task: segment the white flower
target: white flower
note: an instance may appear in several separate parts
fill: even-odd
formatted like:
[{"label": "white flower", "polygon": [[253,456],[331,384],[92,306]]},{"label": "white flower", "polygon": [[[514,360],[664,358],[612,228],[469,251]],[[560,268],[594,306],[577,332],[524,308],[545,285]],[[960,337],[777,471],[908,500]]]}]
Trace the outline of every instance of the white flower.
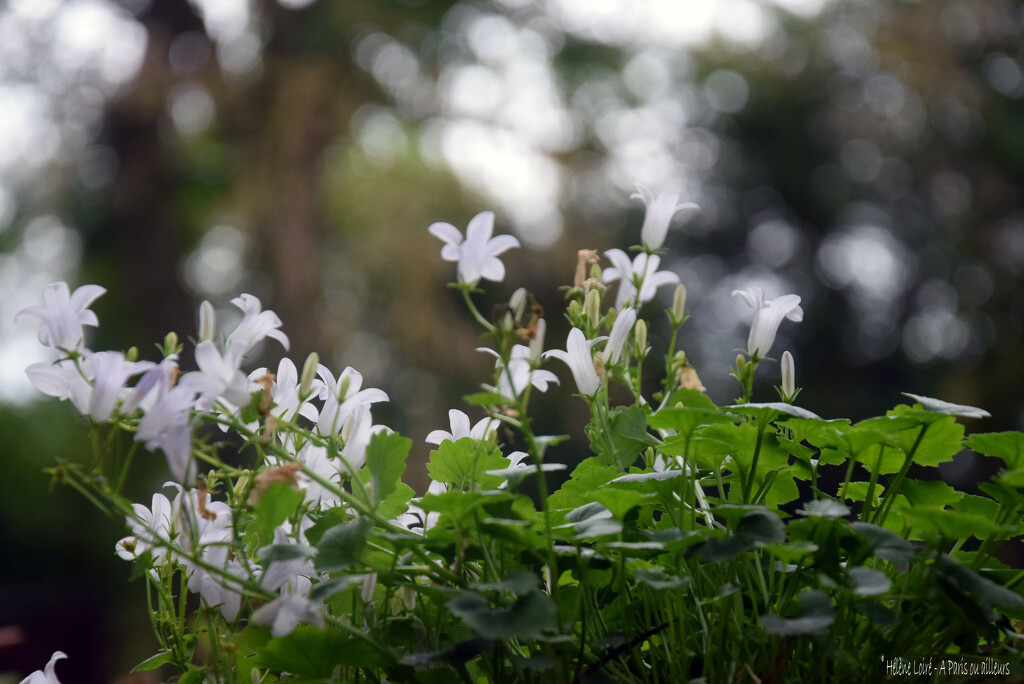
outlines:
[{"label": "white flower", "polygon": [[369,408],[371,404],[389,400],[388,394],[377,388],[360,389],[363,381],[362,374],[348,366],[336,379],[326,366],[319,364],[317,368],[320,381],[314,381],[318,395],[325,403],[317,421],[318,429],[322,435],[330,435],[341,430],[357,407]]},{"label": "white flower", "polygon": [[469,222],[465,239],[457,228],[449,223],[437,222],[427,228],[430,233],[445,242],[441,252],[442,259],[459,262],[457,268],[460,282],[474,286],[481,278],[493,281],[503,281],[505,273],[504,266],[498,256],[509,249],[520,246],[517,238],[507,235],[502,235],[492,238],[494,219],[493,212],[486,211],[478,214]]},{"label": "white flower", "polygon": [[286,350],[289,348],[289,341],[286,335],[280,330],[281,320],[273,311],[261,311],[261,301],[253,295],[244,293],[230,301],[243,312],[243,318],[234,330],[227,338],[227,347],[240,343],[243,347],[241,354],[246,353],[266,337],[271,337],[279,341]]},{"label": "white flower", "polygon": [[154,366],[152,362],[128,362],[121,352],[110,351],[87,354],[87,367],[91,372],[93,384],[86,413],[96,422],[102,422],[110,417],[126,383],[129,378]]},{"label": "white flower", "polygon": [[32,364],[26,368],[26,374],[34,386],[46,395],[55,397],[63,401],[69,399],[79,412],[84,414],[88,411],[91,388],[74,361],[70,360],[64,360],[58,363],[38,363]]},{"label": "white flower", "polygon": [[566,363],[570,369],[581,394],[593,396],[600,387],[600,383],[591,353],[591,346],[596,343],[607,338],[603,336],[592,340],[586,340],[583,331],[574,327],[570,332],[567,339],[567,350],[550,350],[544,353],[545,357],[552,356]]},{"label": "white flower", "polygon": [[158,492],[153,495],[151,509],[147,509],[143,504],[132,503],[133,515],[125,520],[133,535],[120,540],[115,547],[118,556],[125,560],[135,560],[151,549],[153,565],[160,565],[166,559],[168,551],[165,545],[171,541],[172,531],[172,505],[165,495]]},{"label": "white flower", "polygon": [[235,406],[246,406],[250,400],[249,384],[240,367],[245,349],[244,342],[229,343],[223,355],[213,341],[203,341],[196,346],[194,354],[199,370],[186,373],[180,378],[179,385],[192,387],[199,396],[196,406],[200,411],[210,411],[221,396]]},{"label": "white flower", "polygon": [[[271,591],[277,591],[286,584],[300,576],[310,577],[316,573],[312,560],[307,556],[300,555],[294,558],[270,562],[260,579],[260,585]],[[289,538],[283,527],[277,527],[274,532],[274,545],[295,545],[294,541]]]},{"label": "white flower", "polygon": [[44,671],[37,670],[21,681],[21,684],[61,684],[55,673],[55,663],[59,660],[68,658],[66,654],[60,651],[56,651],[52,655],[49,661],[45,667]]},{"label": "white flower", "polygon": [[291,633],[300,621],[324,628],[323,608],[321,604],[313,603],[306,598],[311,588],[310,580],[301,576],[288,583],[288,592],[259,608],[252,614],[252,623],[262,625],[271,625],[271,634],[276,637],[286,636]]},{"label": "white flower", "polygon": [[[604,252],[614,266],[604,270],[602,277],[605,283],[611,283],[619,279],[620,283],[615,305],[620,311],[626,307],[634,307],[651,300],[655,296],[657,288],[669,284],[679,284],[679,276],[673,272],[657,270],[660,264],[660,256],[643,253],[637,255],[631,263],[626,254],[617,248]],[[637,287],[638,282],[641,286],[638,293]]]},{"label": "white flower", "polygon": [[648,249],[659,249],[663,244],[671,221],[676,212],[682,209],[698,209],[697,205],[691,202],[678,203],[679,194],[675,191],[662,191],[656,196],[643,184],[635,184],[637,192],[631,195],[631,199],[639,199],[645,203],[646,211],[641,233],[642,241]]},{"label": "white flower", "polygon": [[[496,357],[496,368],[502,369],[498,376],[497,392],[507,399],[513,401],[523,393],[530,383],[541,392],[546,392],[549,383],[559,384],[558,378],[550,371],[533,368],[534,361],[540,361],[540,348],[533,345],[534,340],[529,348],[523,345],[514,345],[511,350],[510,357],[507,367],[503,367],[499,355],[493,349],[482,347],[476,350]],[[543,318],[537,328],[540,330]]]},{"label": "white flower", "polygon": [[40,319],[41,323],[37,336],[41,344],[67,350],[77,349],[83,339],[83,325],[98,326],[98,317],[87,307],[107,290],[97,285],[83,285],[70,294],[68,286],[65,282],[59,282],[47,286],[43,292],[44,306],[23,308],[15,317],[15,321],[23,315]]},{"label": "white flower", "polygon": [[134,441],[143,441],[150,450],[160,449],[164,452],[171,472],[179,482],[187,479],[191,456],[191,411],[195,403],[194,389],[187,385],[179,384],[172,387],[169,371],[172,364],[151,369],[139,382],[136,391],[141,387],[146,388],[144,396],[127,399],[141,404],[145,411],[139,423]]},{"label": "white flower", "polygon": [[[270,410],[270,414],[278,418],[290,421],[294,420],[300,415],[314,422],[318,421],[319,413],[311,401],[312,396],[303,401],[299,397],[299,380],[297,368],[289,358],[282,358],[273,381],[270,385],[270,392],[273,399],[273,406]],[[248,379],[251,387],[268,374],[268,369],[260,368],[251,372]]]},{"label": "white flower", "polygon": [[611,330],[609,339],[602,355],[602,361],[605,366],[613,365],[618,362],[624,344],[637,319],[637,311],[632,308],[626,308],[618,314]]},{"label": "white flower", "polygon": [[468,437],[480,440],[485,440],[497,430],[497,421],[490,418],[485,418],[479,421],[471,428],[469,416],[459,409],[450,409],[449,414],[451,432],[443,430],[434,430],[428,434],[425,440],[429,444],[441,445],[445,440],[456,441],[461,438]]},{"label": "white flower", "polygon": [[803,309],[799,306],[801,298],[794,294],[784,295],[774,300],[766,300],[764,291],[760,287],[752,286],[745,291],[734,290],[732,294],[741,297],[755,312],[748,339],[747,351],[752,358],[756,357],[761,358],[768,354],[774,342],[779,326],[784,318],[797,322],[803,321]]}]

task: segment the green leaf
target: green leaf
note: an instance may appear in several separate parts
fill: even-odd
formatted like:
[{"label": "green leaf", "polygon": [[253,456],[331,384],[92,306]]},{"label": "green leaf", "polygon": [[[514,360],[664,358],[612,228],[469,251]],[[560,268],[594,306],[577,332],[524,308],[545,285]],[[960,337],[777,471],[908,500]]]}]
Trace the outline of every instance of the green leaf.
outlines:
[{"label": "green leaf", "polygon": [[853,522],[849,527],[863,537],[872,553],[882,559],[891,562],[909,561],[914,555],[914,548],[908,541],[891,531],[869,523],[859,522]]},{"label": "green leaf", "polygon": [[406,460],[413,441],[394,433],[380,432],[372,436],[366,450],[366,466],[371,474],[377,503],[382,501],[395,491],[405,468]]},{"label": "green leaf", "polygon": [[936,506],[921,506],[897,505],[896,509],[906,522],[912,525],[915,530],[929,536],[939,536],[947,540],[965,539],[972,536],[982,539],[992,536],[1013,533],[1013,528],[997,525],[993,520],[976,514],[947,509]]},{"label": "green leaf", "polygon": [[654,428],[673,430],[680,435],[687,436],[692,434],[698,426],[718,423],[735,422],[739,419],[734,415],[721,412],[716,408],[690,407],[670,407],[662,409],[649,418],[649,425]]},{"label": "green leaf", "polygon": [[972,434],[966,441],[966,445],[975,452],[990,457],[1001,459],[1009,469],[1024,468],[1024,433],[1014,431],[1008,432]]},{"label": "green leaf", "polygon": [[957,503],[964,495],[943,481],[922,481],[907,479],[903,484],[900,491],[912,505],[937,506],[941,507]]},{"label": "green leaf", "polygon": [[465,489],[475,483],[482,489],[496,489],[502,482],[502,478],[485,474],[489,470],[495,470],[507,467],[511,462],[502,456],[500,449],[490,447],[487,442],[469,437],[464,437],[454,441],[446,440],[436,449],[431,452],[427,468],[433,480],[451,484],[457,489]]},{"label": "green leaf", "polygon": [[395,489],[384,499],[378,502],[377,513],[383,518],[389,520],[393,520],[408,510],[408,503],[415,495],[414,490],[403,482],[398,482]]},{"label": "green leaf", "polygon": [[476,591],[488,591],[509,592],[513,593],[517,596],[525,596],[538,588],[538,578],[535,574],[525,571],[521,571],[508,576],[496,583],[480,583],[472,584],[471,588]]},{"label": "green leaf", "polygon": [[[647,411],[642,407],[634,405],[616,407],[609,414],[610,436],[614,451],[609,453],[606,439],[591,434],[592,447],[606,462],[617,465],[620,470],[626,470],[635,462],[638,455],[646,446],[655,446],[660,443],[647,431]],[[589,427],[593,430],[599,429],[592,422]]]},{"label": "green leaf", "polygon": [[148,671],[156,669],[162,665],[173,660],[173,653],[166,651],[157,654],[143,661],[131,669],[131,672],[135,672]]},{"label": "green leaf", "polygon": [[464,621],[478,636],[488,639],[503,639],[512,638],[527,639],[541,636],[543,632],[555,628],[556,607],[549,597],[535,588],[525,595],[518,598],[511,607],[492,609],[484,597],[469,593],[462,593],[451,599],[446,605],[450,612]]},{"label": "green leaf", "polygon": [[892,582],[886,574],[878,570],[866,567],[860,566],[848,568],[848,574],[853,585],[853,591],[855,595],[862,596],[873,596],[886,593],[891,588]]},{"label": "green leaf", "polygon": [[757,417],[763,420],[773,420],[780,414],[811,420],[822,420],[819,416],[805,409],[783,402],[769,402],[765,403],[757,403],[739,404],[723,407],[732,412]]},{"label": "green leaf", "polygon": [[255,509],[255,519],[249,529],[256,535],[260,544],[266,544],[273,540],[273,532],[280,525],[294,512],[303,499],[303,493],[292,488],[292,484],[285,482],[279,482],[270,486],[256,504]]},{"label": "green leaf", "polygon": [[313,555],[313,549],[302,544],[296,543],[288,543],[284,544],[275,544],[262,547],[257,553],[258,558],[267,566],[271,563],[305,558]]},{"label": "green leaf", "polygon": [[463,401],[472,406],[486,407],[497,406],[503,406],[508,403],[507,399],[497,392],[486,391],[463,396]]},{"label": "green leaf", "polygon": [[936,563],[937,572],[952,584],[962,589],[978,600],[1015,616],[1024,615],[1024,597],[1017,593],[977,573],[947,556],[941,556]]},{"label": "green leaf", "polygon": [[511,500],[514,496],[507,492],[490,491],[486,492],[473,492],[450,491],[437,494],[428,494],[421,499],[419,505],[425,512],[436,512],[453,519],[453,522],[462,522],[468,514],[478,507],[493,503],[498,503]]},{"label": "green leaf", "polygon": [[[869,485],[871,483],[864,481],[859,481],[855,482],[850,482],[847,487],[846,495],[845,499],[857,502],[866,502]],[[884,486],[876,482],[872,496],[873,501],[871,502],[873,506],[878,504],[881,496],[884,492]]]},{"label": "green leaf", "polygon": [[549,506],[551,510],[561,510],[574,509],[589,502],[585,494],[594,490],[620,475],[619,470],[613,466],[602,464],[598,458],[592,457],[581,462],[574,470],[568,479],[559,490],[553,493],[549,498]]},{"label": "green leaf", "polygon": [[667,574],[658,570],[637,569],[634,574],[637,582],[647,585],[656,590],[684,590],[690,583],[692,578]]},{"label": "green leaf", "polygon": [[925,411],[969,418],[987,418],[992,416],[986,411],[979,408],[968,406],[949,403],[938,399],[921,396],[904,392],[902,394],[916,401]]},{"label": "green leaf", "polygon": [[316,546],[319,542],[326,531],[344,522],[350,518],[351,514],[345,511],[343,507],[334,507],[322,512],[311,527],[306,530],[305,536],[311,545]]},{"label": "green leaf", "polygon": [[653,501],[653,496],[638,491],[616,487],[604,487],[586,495],[589,500],[600,503],[610,510],[615,519],[622,521],[631,509],[644,503]]},{"label": "green leaf", "polygon": [[205,681],[206,675],[206,671],[203,669],[191,669],[178,679],[178,684],[201,684]]},{"label": "green leaf", "polygon": [[761,624],[769,634],[782,636],[817,635],[824,633],[831,625],[834,620],[834,611],[828,596],[818,590],[805,590],[797,599],[800,610],[797,617],[789,618],[784,618],[768,614],[760,619]]},{"label": "green leaf", "polygon": [[[940,463],[949,461],[963,449],[964,427],[951,416],[945,416],[933,421],[929,424],[913,458],[914,463],[925,466],[936,466]],[[918,437],[918,429],[901,432],[896,439],[905,454],[909,453]]]},{"label": "green leaf", "polygon": [[318,553],[314,563],[317,570],[323,572],[338,572],[346,569],[356,562],[367,541],[371,525],[367,520],[361,518],[334,526],[325,532],[317,545]]},{"label": "green leaf", "polygon": [[380,659],[376,651],[366,646],[365,642],[332,630],[324,630],[308,625],[299,625],[289,635],[272,639],[260,650],[257,659],[259,666],[278,672],[287,672],[300,677],[319,678],[330,678],[337,664],[355,667],[372,667],[378,664]]}]

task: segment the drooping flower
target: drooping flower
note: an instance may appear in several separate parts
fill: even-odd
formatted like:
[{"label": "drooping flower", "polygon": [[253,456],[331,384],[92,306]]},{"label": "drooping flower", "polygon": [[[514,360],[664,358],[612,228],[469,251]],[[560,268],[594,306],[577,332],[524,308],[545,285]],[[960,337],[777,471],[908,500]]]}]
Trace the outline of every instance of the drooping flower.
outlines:
[{"label": "drooping flower", "polygon": [[[602,276],[605,283],[620,281],[615,307],[621,311],[624,307],[635,307],[654,298],[658,287],[665,285],[679,283],[679,277],[675,272],[657,270],[660,264],[660,256],[643,253],[637,255],[631,262],[625,253],[617,248],[604,252],[614,266],[604,270]],[[641,284],[638,292],[637,283]]]},{"label": "drooping flower", "polygon": [[180,482],[187,480],[191,458],[191,440],[192,434],[191,411],[195,403],[195,392],[193,388],[183,384],[173,385],[167,368],[157,367],[148,372],[138,384],[145,385],[155,376],[156,382],[140,400],[145,410],[135,435],[135,441],[143,441],[150,450],[162,449],[167,459],[169,468],[176,479]]},{"label": "drooping flower", "polygon": [[96,285],[84,285],[69,294],[68,284],[63,281],[46,286],[43,291],[44,305],[24,308],[16,314],[15,321],[23,315],[38,318],[41,322],[38,333],[38,339],[42,345],[68,350],[78,349],[83,340],[83,325],[98,326],[98,319],[95,313],[87,308],[94,300],[106,292],[103,287]]},{"label": "drooping flower", "polygon": [[442,444],[444,440],[456,441],[461,438],[466,437],[481,440],[485,440],[496,431],[498,425],[496,420],[488,417],[481,420],[471,427],[468,415],[459,409],[450,409],[449,414],[451,432],[439,429],[429,433],[425,439],[427,443],[438,445]]},{"label": "drooping flower", "polygon": [[271,625],[272,636],[281,637],[290,634],[301,621],[323,628],[325,624],[322,604],[314,603],[307,598],[312,585],[308,578],[300,576],[286,584],[286,593],[257,609],[252,616],[252,623],[260,625]]},{"label": "drooping flower", "polygon": [[602,362],[606,367],[617,363],[621,354],[624,344],[637,319],[637,311],[632,308],[627,308],[619,312],[614,323],[607,343],[602,355]]},{"label": "drooping flower", "polygon": [[245,354],[266,337],[270,337],[279,341],[286,350],[289,348],[289,340],[285,333],[279,329],[282,323],[277,314],[270,310],[262,311],[260,300],[253,295],[244,293],[230,301],[243,312],[243,318],[227,338],[227,344],[229,348],[237,343],[242,345],[241,355]]},{"label": "drooping flower", "polygon": [[592,396],[596,393],[600,386],[600,380],[597,373],[591,351],[592,345],[608,338],[603,336],[589,341],[585,338],[583,331],[577,328],[573,328],[568,335],[566,351],[558,350],[550,350],[544,353],[544,357],[551,356],[560,360],[568,365],[581,394]]},{"label": "drooping flower", "polygon": [[699,209],[697,205],[691,202],[678,203],[679,193],[671,190],[662,191],[656,196],[644,185],[638,183],[634,185],[637,191],[631,195],[631,199],[640,199],[645,204],[646,210],[644,221],[641,232],[641,238],[644,245],[651,250],[658,249],[663,245],[671,220],[678,211],[684,209]]},{"label": "drooping flower", "polygon": [[20,684],[61,684],[55,673],[55,665],[58,660],[66,659],[67,655],[60,651],[55,651],[52,655],[49,661],[43,671],[37,670],[21,681]]},{"label": "drooping flower", "polygon": [[732,294],[741,297],[755,312],[748,339],[747,351],[751,357],[763,358],[769,351],[774,342],[779,326],[784,318],[797,322],[802,321],[803,311],[800,305],[801,298],[794,294],[784,295],[773,300],[766,300],[764,290],[755,285],[745,290],[734,290]]},{"label": "drooping flower", "polygon": [[427,228],[430,233],[444,242],[441,253],[443,260],[456,262],[460,282],[474,286],[482,278],[497,282],[502,281],[505,274],[504,266],[498,256],[509,249],[520,247],[519,241],[515,237],[508,235],[500,235],[492,238],[494,219],[494,212],[486,211],[478,214],[469,222],[465,238],[459,230],[451,224],[438,221]]}]

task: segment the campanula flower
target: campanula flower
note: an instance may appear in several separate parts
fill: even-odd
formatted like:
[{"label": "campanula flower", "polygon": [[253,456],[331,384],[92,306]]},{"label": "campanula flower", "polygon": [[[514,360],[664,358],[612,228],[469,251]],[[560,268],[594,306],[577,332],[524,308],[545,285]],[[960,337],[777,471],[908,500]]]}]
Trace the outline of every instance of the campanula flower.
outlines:
[{"label": "campanula flower", "polygon": [[678,211],[684,209],[698,209],[697,205],[691,202],[678,203],[679,193],[671,190],[662,191],[656,196],[644,185],[637,183],[635,187],[637,191],[630,196],[631,199],[639,199],[644,203],[646,210],[644,221],[641,232],[641,239],[646,248],[653,250],[659,248],[663,245],[671,220]]},{"label": "campanula flower", "polygon": [[56,651],[52,655],[43,672],[38,670],[22,680],[20,684],[61,684],[55,673],[55,665],[58,660],[67,658],[66,654],[60,651]]},{"label": "campanula flower", "polygon": [[[613,266],[604,270],[602,277],[605,283],[620,281],[615,307],[620,310],[626,307],[634,307],[653,299],[658,288],[664,285],[679,283],[679,276],[672,271],[658,271],[660,256],[643,253],[637,255],[631,262],[625,253],[618,249],[606,250],[605,255],[612,262]],[[639,283],[641,289],[636,289]]]},{"label": "campanula flower", "polygon": [[451,432],[439,429],[429,433],[425,439],[427,443],[438,445],[442,444],[444,440],[456,441],[461,438],[466,437],[481,440],[485,440],[496,431],[498,425],[497,421],[491,418],[484,418],[471,427],[468,415],[459,409],[450,409],[449,414]]},{"label": "campanula flower", "polygon": [[600,380],[597,373],[591,351],[592,345],[607,338],[603,336],[589,341],[585,337],[583,331],[577,328],[573,328],[568,335],[566,351],[558,350],[550,350],[544,353],[544,357],[551,356],[560,360],[568,365],[581,394],[592,396],[596,393],[600,386]]},{"label": "campanula flower", "polygon": [[83,285],[70,294],[67,283],[59,282],[47,286],[43,292],[44,306],[26,307],[16,314],[15,321],[23,315],[38,318],[41,322],[38,333],[38,339],[42,345],[68,350],[77,349],[83,340],[83,325],[98,326],[98,319],[95,313],[87,308],[94,300],[106,292],[103,287],[96,285]]},{"label": "campanula flower", "polygon": [[243,312],[243,318],[227,338],[227,347],[241,343],[243,355],[266,337],[270,337],[279,341],[286,350],[290,347],[286,334],[279,329],[282,323],[277,314],[270,310],[262,311],[260,300],[253,295],[244,293],[230,301]]},{"label": "campanula flower", "polygon": [[625,342],[637,319],[637,311],[632,308],[626,308],[619,313],[614,323],[606,346],[602,354],[602,361],[605,366],[613,365],[618,362]]},{"label": "campanula flower", "polygon": [[801,298],[794,294],[784,295],[774,300],[766,300],[764,290],[759,287],[753,286],[744,291],[738,290],[733,291],[733,296],[740,296],[755,312],[748,339],[747,351],[751,358],[762,358],[768,354],[774,342],[779,327],[784,317],[797,323],[803,320],[803,311],[800,305]]},{"label": "campanula flower", "polygon": [[500,235],[492,238],[494,219],[493,212],[486,211],[478,214],[469,222],[465,238],[459,230],[451,224],[438,221],[427,228],[430,233],[445,242],[441,252],[442,259],[456,262],[460,282],[474,286],[482,278],[497,282],[503,281],[505,273],[504,266],[498,256],[509,249],[520,247],[519,241],[515,237],[508,235]]}]

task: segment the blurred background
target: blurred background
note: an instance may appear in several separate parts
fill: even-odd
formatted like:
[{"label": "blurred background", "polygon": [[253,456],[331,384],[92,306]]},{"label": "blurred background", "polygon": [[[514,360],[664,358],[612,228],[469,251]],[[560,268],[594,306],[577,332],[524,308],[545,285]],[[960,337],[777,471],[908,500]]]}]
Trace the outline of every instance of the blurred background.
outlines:
[{"label": "blurred background", "polygon": [[[826,417],[864,418],[890,409],[907,391],[986,408],[994,417],[968,430],[1024,429],[1024,35],[1024,8],[1011,0],[463,0],[9,0],[0,3],[0,433],[4,449],[0,494],[0,681],[18,681],[60,648],[71,657],[57,668],[64,683],[116,681],[157,648],[144,614],[144,588],[112,551],[121,530],[65,486],[50,487],[42,468],[86,452],[87,427],[69,406],[43,399],[26,381],[24,367],[42,357],[32,324],[12,320],[50,282],[99,283],[110,291],[94,305],[102,324],[89,341],[92,349],[139,347],[146,359],[166,332],[194,335],[197,303],[208,298],[228,317],[231,297],[250,291],[281,316],[297,366],[314,349],[336,373],[351,365],[392,398],[374,417],[415,440],[408,482],[422,491],[427,431],[447,425],[447,411],[491,372],[491,358],[475,352],[478,330],[446,283],[455,275],[425,227],[441,219],[462,228],[479,210],[495,210],[498,231],[517,235],[524,248],[506,254],[507,281],[485,285],[485,313],[525,285],[549,311],[548,347],[564,345],[566,326],[559,313],[579,248],[621,248],[638,241],[643,206],[628,199],[634,182],[679,192],[702,209],[676,219],[663,261],[688,287],[691,314],[680,341],[716,403],[730,403],[739,389],[727,370],[746,339],[750,315],[731,290],[759,284],[772,297],[793,292],[803,297],[804,322],[783,324],[775,351],[793,350],[802,405]],[[540,400],[541,431],[582,417],[567,391]],[[159,456],[141,472],[134,499],[144,502],[166,477]],[[969,481],[983,465],[965,457],[943,467],[943,477]],[[772,401],[779,368],[769,364],[754,399]],[[664,344],[665,329],[654,327],[652,345]],[[276,366],[276,347],[261,360]],[[656,301],[648,314],[663,325]]]}]

